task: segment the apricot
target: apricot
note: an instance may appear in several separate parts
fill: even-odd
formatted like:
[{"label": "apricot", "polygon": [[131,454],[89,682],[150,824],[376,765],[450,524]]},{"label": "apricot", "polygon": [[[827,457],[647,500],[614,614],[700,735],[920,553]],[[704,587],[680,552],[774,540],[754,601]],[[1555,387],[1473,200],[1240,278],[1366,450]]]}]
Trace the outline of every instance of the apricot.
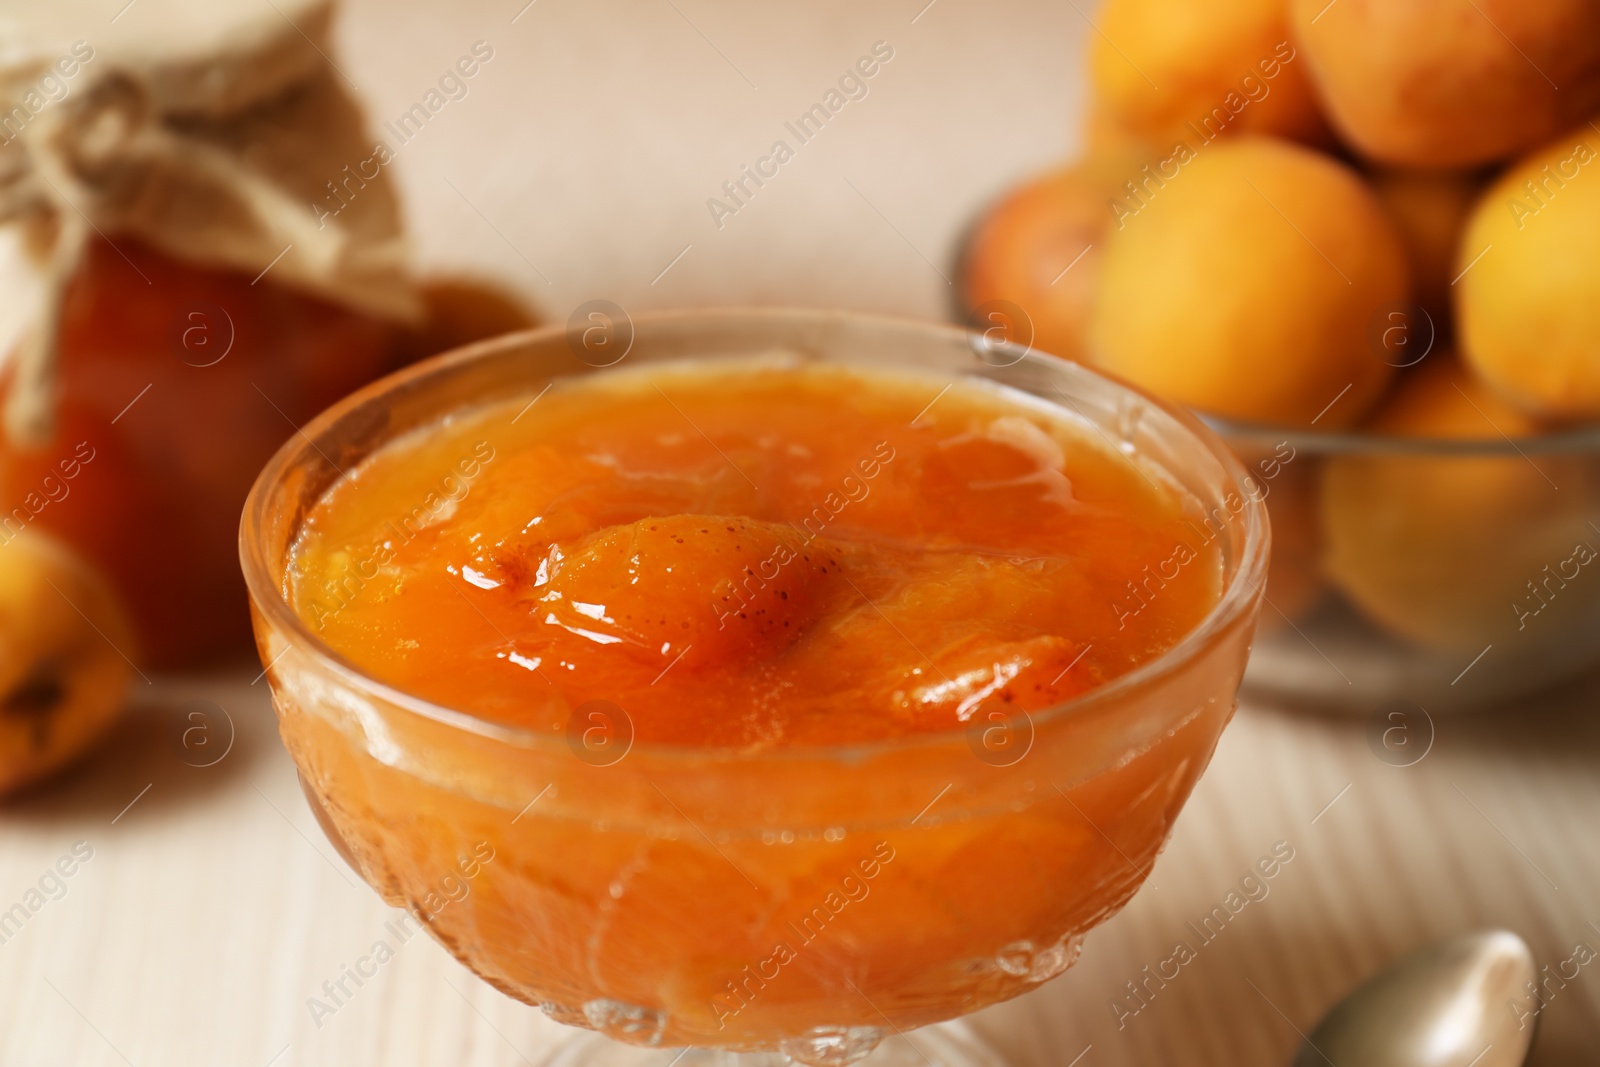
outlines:
[{"label": "apricot", "polygon": [[1090,104],[1083,121],[1081,140],[1085,153],[1091,156],[1119,152],[1127,149],[1130,145],[1143,147],[1149,144],[1142,138],[1134,135],[1112,116],[1102,102],[1094,100]]},{"label": "apricot", "polygon": [[1503,453],[1495,456],[1425,455],[1356,455],[1332,458],[1326,464],[1321,493],[1325,572],[1358,609],[1382,627],[1425,646],[1470,654],[1493,642],[1508,641],[1534,623],[1559,629],[1595,602],[1600,577],[1577,578],[1593,587],[1564,590],[1549,598],[1549,611],[1536,611],[1546,600],[1533,595],[1534,585],[1572,556],[1577,545],[1597,541],[1586,522],[1595,501],[1583,463],[1575,458],[1521,455],[1504,442],[1538,433],[1540,426],[1468,374],[1455,359],[1436,354],[1403,379],[1392,399],[1371,423],[1372,432],[1406,438],[1482,441]]},{"label": "apricot", "polygon": [[131,670],[125,655],[134,649],[130,625],[109,586],[80,558],[54,538],[31,530],[10,536],[0,547],[0,794],[33,782],[70,763],[102,736],[121,710]]},{"label": "apricot", "polygon": [[1287,0],[1219,0],[1201,5],[1188,0],[1107,0],[1098,14],[1098,32],[1091,39],[1090,72],[1102,128],[1121,127],[1132,134],[1170,144],[1182,138],[1194,147],[1223,134],[1261,133],[1319,142],[1328,136],[1302,59],[1290,38]]},{"label": "apricot", "polygon": [[1107,239],[1099,300],[1090,329],[1095,363],[1172,401],[1235,419],[1327,428],[1349,425],[1369,409],[1385,389],[1392,371],[1367,342],[1368,323],[1383,307],[1410,295],[1405,249],[1377,199],[1350,168],[1311,150],[1267,138],[1245,138],[1208,147],[1161,184],[1152,184]]},{"label": "apricot", "polygon": [[1257,631],[1267,633],[1290,624],[1310,612],[1321,600],[1328,586],[1321,574],[1321,531],[1318,511],[1319,461],[1285,440],[1270,449],[1235,449],[1265,496],[1272,532],[1272,550],[1265,590],[1268,605],[1263,608]]},{"label": "apricot", "polygon": [[[1450,327],[1451,283],[1459,271],[1457,255],[1465,227],[1485,184],[1472,173],[1389,170],[1371,176],[1373,188],[1394,222],[1408,255],[1412,271],[1415,300],[1431,316],[1435,337],[1447,333]],[[1394,361],[1407,364],[1403,357]]]},{"label": "apricot", "polygon": [[418,287],[425,315],[418,326],[405,330],[399,342],[399,361],[407,363],[484,339],[535,327],[539,318],[517,295],[490,281],[469,276],[446,276],[423,280]]},{"label": "apricot", "polygon": [[1481,198],[1461,243],[1457,305],[1463,355],[1471,368],[1507,400],[1535,416],[1555,419],[1600,416],[1600,239],[1600,132],[1587,123],[1551,142],[1506,172]]},{"label": "apricot", "polygon": [[[1063,568],[1048,560],[1017,560],[961,553],[938,555],[923,551],[916,565],[921,573],[870,600],[860,592],[844,600],[795,650],[801,676],[845,680],[840,696],[811,713],[809,725],[821,730],[839,706],[886,708],[895,718],[922,730],[958,728],[989,710],[1037,709],[1062,701],[1103,681],[1107,674],[1103,660],[1087,656],[1085,644],[1057,635],[1029,635],[1030,622],[1058,610]],[[884,637],[892,636],[913,652],[913,659],[898,661],[884,653]],[[950,620],[985,618],[984,633],[964,632]],[[1080,603],[1094,603],[1096,590],[1090,583],[1074,578]]]},{"label": "apricot", "polygon": [[[1039,178],[1009,193],[978,222],[968,242],[960,271],[961,300],[976,330],[1007,324],[988,321],[977,309],[991,301],[1007,301],[1020,307],[1031,321],[1032,348],[1077,361],[1085,357],[1087,324],[1097,295],[1105,235],[1113,220],[1109,205],[1123,183],[1138,177],[1141,166],[1157,157],[1148,150],[1126,143],[1114,151],[1094,155]],[[1007,332],[1009,340],[1026,339]]]},{"label": "apricot", "polygon": [[[700,653],[685,665],[747,660],[775,654],[796,640],[827,602],[829,591],[835,588],[847,547],[821,538],[808,544],[792,526],[737,517],[675,514],[604,528],[568,546],[554,546],[537,589],[537,614],[554,629],[577,636],[583,642],[607,644],[658,671],[693,645]],[[707,575],[720,576],[708,588]]]},{"label": "apricot", "polygon": [[1433,169],[1477,165],[1506,158],[1546,140],[1600,103],[1600,8],[1590,0],[1366,0],[1292,0],[1294,36],[1337,131],[1364,156],[1389,164]]}]

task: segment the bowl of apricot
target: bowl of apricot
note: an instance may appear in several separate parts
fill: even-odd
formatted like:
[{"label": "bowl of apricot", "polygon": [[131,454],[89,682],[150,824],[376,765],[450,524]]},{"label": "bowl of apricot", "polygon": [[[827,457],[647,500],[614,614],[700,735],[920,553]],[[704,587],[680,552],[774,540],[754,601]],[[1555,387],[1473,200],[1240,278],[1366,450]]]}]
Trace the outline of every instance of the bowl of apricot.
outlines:
[{"label": "bowl of apricot", "polygon": [[[688,1047],[819,1064],[912,1062],[901,1032],[940,1023],[1033,988],[1071,966],[1087,931],[1113,914],[1139,889],[1234,709],[1269,562],[1267,516],[1244,468],[1199,421],[1085,368],[945,326],[831,312],[773,310],[664,314],[513,335],[430,360],[360,391],[308,424],[262,472],[242,518],[241,554],[280,729],[322,825],[362,877],[492,985],[600,1036],[576,1041],[562,1062],[632,1063],[643,1049]],[[914,1062],[990,1063],[968,1036],[930,1028],[916,1038]],[[1159,594],[1137,592],[1150,571],[1163,575]]]},{"label": "bowl of apricot", "polygon": [[1275,542],[1258,640],[1246,679],[1247,692],[1284,704],[1375,714],[1391,704],[1447,711],[1494,706],[1580,675],[1600,664],[1600,581],[1591,576],[1600,547],[1600,428],[1542,426],[1480,384],[1453,359],[1431,359],[1407,374],[1377,414],[1360,431],[1323,433],[1210,420],[1251,470],[1274,523]]},{"label": "bowl of apricot", "polygon": [[[1141,135],[1100,127],[1084,157],[1007,193],[976,222],[956,273],[960,317],[994,336],[1076,359],[1201,414],[1242,456],[1275,526],[1273,564],[1246,691],[1274,703],[1372,715],[1394,702],[1428,711],[1498,706],[1600,666],[1600,580],[1591,576],[1600,544],[1600,247],[1590,237],[1600,213],[1600,185],[1580,176],[1600,154],[1600,125],[1586,119],[1536,135],[1477,160],[1404,169],[1365,154],[1363,139],[1235,127]],[[1145,17],[1167,0],[1114,0],[1106,17],[1170,39],[1173,69],[1149,68],[1175,94],[1189,63],[1233,61],[1212,31],[1228,21]],[[1287,52],[1328,47],[1338,20],[1383,22],[1370,11],[1336,9],[1301,26]],[[1138,77],[1097,86],[1099,106],[1133,122],[1126,99],[1154,88]],[[1350,50],[1373,67],[1350,84],[1380,83],[1376,68],[1411,57],[1411,49]],[[1447,4],[1422,4],[1406,18],[1437,19],[1440,40],[1464,26]],[[1224,4],[1234,16],[1267,15],[1268,6]],[[1125,60],[1101,48],[1099,60],[1118,71]],[[1258,27],[1269,43],[1287,30],[1269,23]],[[1140,593],[1159,591],[1162,576],[1152,573]]]}]

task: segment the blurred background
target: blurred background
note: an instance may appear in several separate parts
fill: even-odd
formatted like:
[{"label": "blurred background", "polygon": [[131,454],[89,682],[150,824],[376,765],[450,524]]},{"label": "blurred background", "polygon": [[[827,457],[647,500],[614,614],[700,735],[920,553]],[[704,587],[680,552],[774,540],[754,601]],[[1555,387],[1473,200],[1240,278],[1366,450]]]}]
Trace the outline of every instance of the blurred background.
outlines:
[{"label": "blurred background", "polygon": [[[564,323],[581,303],[607,299],[625,312],[726,305],[812,305],[998,326],[1046,351],[1089,344],[1076,296],[1049,299],[1116,226],[1122,179],[1170,158],[1165,118],[1136,131],[1107,118],[1108,88],[1151,80],[1093,0],[739,6],[715,0],[0,4],[0,68],[14,97],[38,91],[0,149],[11,345],[2,568],[10,779],[27,786],[0,803],[0,1064],[540,1064],[561,1029],[500,994],[423,936],[409,940],[332,1018],[307,1010],[398,914],[343,865],[302,799],[258,665],[240,641],[233,533],[244,483],[301,422],[390,365],[528,322]],[[1473,394],[1485,425],[1404,433],[1474,442],[1480,453],[1355,470],[1356,484],[1414,500],[1418,486],[1451,485],[1465,544],[1396,522],[1351,531],[1332,522],[1339,562],[1326,568],[1316,507],[1387,515],[1383,496],[1329,500],[1322,467],[1347,455],[1315,417],[1375,372],[1366,418],[1382,420],[1384,393],[1455,332],[1451,288],[1470,211],[1505,164],[1585,127],[1600,58],[1579,54],[1566,68],[1530,43],[1573,35],[1600,48],[1593,4],[1555,3],[1510,28],[1539,59],[1531,102],[1508,125],[1534,131],[1527,143],[1428,152],[1449,178],[1419,180],[1443,247],[1427,264],[1404,218],[1375,224],[1381,178],[1349,139],[1314,121],[1299,166],[1323,184],[1282,200],[1270,173],[1256,192],[1366,302],[1344,306],[1286,269],[1240,299],[1265,317],[1291,321],[1268,338],[1356,337],[1341,366],[1275,393],[1211,405],[1181,390],[1184,360],[1147,372],[1162,337],[1102,336],[1113,370],[1229,418],[1222,426],[1254,465],[1285,442],[1306,458],[1278,486],[1279,553],[1306,573],[1273,574],[1274,607],[1249,696],[1179,823],[1170,847],[1127,911],[1089,936],[1080,963],[1038,992],[982,1013],[975,1024],[1021,1065],[1286,1063],[1303,1033],[1356,981],[1431,939],[1492,925],[1516,929],[1543,963],[1569,974],[1579,946],[1600,946],[1600,732],[1593,716],[1600,595],[1565,585],[1537,646],[1501,634],[1520,620],[1512,595],[1568,561],[1593,516],[1592,412],[1517,393],[1516,351],[1486,327]],[[1093,153],[1136,163],[1086,197],[1099,221],[1061,223],[1086,200],[1070,190],[1008,225],[1022,234],[1060,232],[1048,270],[1001,234],[964,262],[975,236],[1016,188]],[[1531,1063],[1588,1064],[1600,1042],[1600,979],[1587,966],[1524,1000],[1542,1005]],[[1178,977],[1151,992],[1147,970],[1266,855],[1294,860]],[[140,111],[98,72],[136,56],[155,105],[168,108],[168,140],[136,140]],[[244,104],[301,77],[328,100],[263,133]],[[1152,268],[1143,286],[1123,287],[1124,318],[1160,320],[1183,277]],[[51,740],[47,760],[28,766],[39,709],[66,698],[88,724]],[[1456,96],[1500,71],[1468,41],[1432,82]],[[105,642],[74,678],[36,673],[87,621]],[[1558,295],[1599,285],[1593,262],[1541,245]],[[879,60],[817,133],[794,127],[868,55]],[[260,178],[311,209],[287,222],[237,191]],[[1588,205],[1583,164],[1526,207]],[[94,561],[115,591],[32,541],[46,530]],[[1183,261],[1185,242],[1152,211],[1145,231],[1176,243],[1118,253]],[[1592,249],[1599,210],[1540,219]],[[1148,55],[1205,55],[1173,18]],[[1176,59],[1172,84],[1199,84],[1176,113],[1210,112],[1205,80]],[[1582,333],[1529,306],[1525,333]],[[366,354],[319,378],[318,346]],[[1425,352],[1390,347],[1391,309]],[[1250,393],[1256,370],[1233,368],[1226,396]],[[1227,306],[1240,290],[1218,283],[1195,307]],[[1193,360],[1229,338],[1198,324]],[[1106,70],[1090,90],[1090,51],[1134,71]],[[1451,572],[1410,582],[1442,553]]]},{"label": "blurred background", "polygon": [[[956,248],[980,208],[1018,179],[1060,161],[1078,141],[1084,18],[1070,6],[1004,5],[990,10],[838,5],[808,11],[677,5],[563,6],[540,0],[522,12],[475,4],[444,17],[434,8],[348,5],[338,39],[376,120],[401,115],[477,39],[497,49],[466,97],[431,121],[396,172],[420,261],[441,267],[493,273],[557,321],[588,298],[607,298],[630,310],[734,304],[831,306],[930,317],[949,315]],[[880,40],[894,55],[820,135],[803,146],[788,129]],[[795,156],[735,214],[714,219],[706,200],[730,201],[722,188],[781,139],[795,147]]]}]

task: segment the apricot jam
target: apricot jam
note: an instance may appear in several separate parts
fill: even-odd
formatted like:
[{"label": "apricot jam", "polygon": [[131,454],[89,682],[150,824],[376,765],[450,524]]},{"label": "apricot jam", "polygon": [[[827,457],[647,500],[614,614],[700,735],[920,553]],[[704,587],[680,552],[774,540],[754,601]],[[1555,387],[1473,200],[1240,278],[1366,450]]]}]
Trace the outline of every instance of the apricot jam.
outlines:
[{"label": "apricot jam", "polygon": [[[1218,443],[1134,394],[1067,363],[1024,366],[1015,390],[973,373],[963,334],[863,320],[844,329],[807,313],[742,314],[641,325],[637,366],[575,376],[559,331],[515,337],[409,371],[321,416],[268,467],[246,511],[244,541],[258,636],[283,736],[322,824],[366,879],[488,982],[561,1020],[637,1044],[783,1050],[801,1064],[842,1064],[884,1037],[1024,993],[1070,966],[1087,931],[1117,911],[1143,882],[1232,711],[1266,568],[1263,517]],[[750,357],[826,331],[838,362]],[[701,338],[738,337],[739,351],[688,364],[657,354]],[[877,339],[945,364],[948,373],[880,369]]]},{"label": "apricot jam", "polygon": [[[340,397],[395,367],[400,327],[363,313],[234,271],[188,264],[130,237],[119,236],[115,246],[102,239],[92,240],[65,294],[59,343],[60,379],[54,400],[55,432],[45,445],[24,447],[0,441],[0,543],[35,525],[55,536],[105,575],[133,623],[135,641],[124,649],[143,670],[188,667],[248,647],[248,619],[232,533],[251,480],[288,431]],[[187,336],[173,324],[193,324]]]},{"label": "apricot jam", "polygon": [[756,749],[878,740],[957,728],[991,710],[1031,710],[1056,704],[1156,656],[1197,624],[1220,596],[1218,556],[1186,521],[1176,496],[1115,454],[1090,430],[993,388],[824,368],[776,372],[747,367],[619,373],[559,383],[545,393],[446,422],[377,453],[327,494],[305,521],[287,592],[326,642],[380,679],[423,698],[505,724],[561,732],[572,708],[603,699],[626,712],[637,741]]}]

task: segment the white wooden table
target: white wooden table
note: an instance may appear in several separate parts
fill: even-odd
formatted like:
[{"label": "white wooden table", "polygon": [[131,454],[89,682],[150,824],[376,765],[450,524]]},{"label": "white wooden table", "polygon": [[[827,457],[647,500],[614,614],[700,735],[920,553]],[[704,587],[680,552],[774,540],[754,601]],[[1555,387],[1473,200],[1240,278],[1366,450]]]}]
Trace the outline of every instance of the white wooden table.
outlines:
[{"label": "white wooden table", "polygon": [[[580,301],[603,296],[629,308],[746,303],[833,305],[941,317],[949,301],[949,259],[972,212],[1011,182],[1062,157],[1073,145],[1085,24],[1075,7],[1020,0],[891,0],[760,6],[721,0],[465,0],[452,4],[357,0],[342,21],[340,62],[380,120],[400,114],[480,38],[496,50],[467,95],[439,114],[396,161],[422,264],[500,275],[559,321]],[[1552,966],[1581,941],[1600,949],[1600,683],[1592,679],[1556,697],[1474,720],[1440,720],[1433,749],[1414,767],[1389,767],[1369,750],[1362,721],[1319,720],[1246,707],[1229,729],[1149,883],[1123,913],[1090,936],[1079,965],[1040,991],[982,1014],[976,1022],[1022,1065],[1280,1064],[1323,1010],[1354,980],[1434,937],[1494,924],[1517,929]],[[560,1028],[479,982],[426,937],[413,938],[333,1016],[315,1019],[306,1002],[382,937],[392,913],[335,857],[302,800],[255,668],[243,665],[215,675],[157,680],[107,747],[73,775],[0,810],[0,913],[41,887],[38,909],[0,945],[0,1065],[184,1067],[382,1067],[539,1064]],[[718,230],[705,203],[881,39],[895,52],[854,102]],[[1295,850],[1265,899],[1250,904],[1144,1005],[1127,991],[1280,840]],[[1600,967],[1589,966],[1555,995],[1542,1015],[1535,1064],[1591,1064],[1600,1045]],[[188,766],[170,740],[172,710],[195,698],[223,707],[237,731],[232,750],[213,767]],[[58,883],[46,873],[81,840],[94,854]]]}]

